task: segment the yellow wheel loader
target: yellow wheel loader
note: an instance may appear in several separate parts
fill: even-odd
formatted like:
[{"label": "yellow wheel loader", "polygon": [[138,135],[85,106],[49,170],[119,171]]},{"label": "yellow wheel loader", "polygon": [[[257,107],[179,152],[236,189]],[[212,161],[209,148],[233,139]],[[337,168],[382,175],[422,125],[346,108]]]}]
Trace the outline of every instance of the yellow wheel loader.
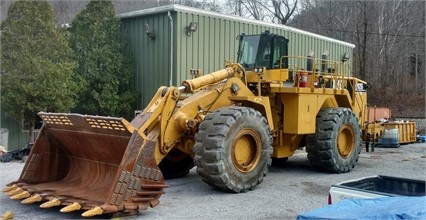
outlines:
[{"label": "yellow wheel loader", "polygon": [[144,209],[157,205],[165,187],[164,179],[186,176],[193,166],[204,182],[217,189],[236,193],[249,191],[262,182],[272,162],[286,160],[299,148],[306,146],[309,160],[315,168],[337,173],[349,172],[357,163],[361,147],[361,133],[364,128],[364,114],[367,98],[365,82],[350,76],[346,54],[341,61],[287,56],[288,39],[266,32],[258,35],[239,35],[238,63],[227,63],[224,69],[202,76],[184,81],[180,87],[160,87],[146,108],[130,122],[122,118],[59,113],[38,113],[44,123],[19,179],[9,184],[3,191],[13,199],[22,199],[22,203],[40,203],[41,208],[62,206],[61,212],[82,211],[82,216],[88,217],[107,213],[116,215],[135,214]]}]

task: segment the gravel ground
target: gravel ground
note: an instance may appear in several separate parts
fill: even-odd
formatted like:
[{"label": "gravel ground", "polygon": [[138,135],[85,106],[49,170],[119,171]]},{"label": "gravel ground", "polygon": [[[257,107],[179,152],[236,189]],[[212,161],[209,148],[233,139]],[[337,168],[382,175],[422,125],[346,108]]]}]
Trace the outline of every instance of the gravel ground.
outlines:
[{"label": "gravel ground", "polygon": [[[220,192],[203,183],[193,168],[187,177],[165,181],[170,187],[165,189],[166,193],[160,199],[160,204],[156,207],[143,212],[138,216],[128,217],[128,219],[295,219],[297,215],[323,206],[327,204],[328,190],[331,184],[352,179],[373,175],[386,175],[426,180],[426,143],[403,145],[399,148],[376,148],[374,152],[362,152],[358,164],[350,173],[342,174],[332,174],[317,172],[310,165],[304,151],[298,151],[296,155],[290,158],[284,166],[271,168],[269,173],[261,184],[253,190],[246,193],[237,194]],[[40,209],[37,204],[23,205],[18,201],[11,200],[1,192],[0,197],[0,215],[6,211],[13,211],[16,219],[66,219],[80,218],[81,211],[65,214],[59,212],[60,208]],[[24,164],[20,162],[0,163],[0,188],[12,181],[18,179]]]}]

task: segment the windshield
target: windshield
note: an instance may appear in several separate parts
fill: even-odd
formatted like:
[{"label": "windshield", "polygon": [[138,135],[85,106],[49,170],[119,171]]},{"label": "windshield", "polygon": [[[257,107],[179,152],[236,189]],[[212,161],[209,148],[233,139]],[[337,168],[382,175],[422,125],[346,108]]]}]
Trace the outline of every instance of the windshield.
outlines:
[{"label": "windshield", "polygon": [[260,39],[259,35],[255,36],[244,36],[240,42],[237,61],[246,69],[253,69],[255,65],[258,48]]}]

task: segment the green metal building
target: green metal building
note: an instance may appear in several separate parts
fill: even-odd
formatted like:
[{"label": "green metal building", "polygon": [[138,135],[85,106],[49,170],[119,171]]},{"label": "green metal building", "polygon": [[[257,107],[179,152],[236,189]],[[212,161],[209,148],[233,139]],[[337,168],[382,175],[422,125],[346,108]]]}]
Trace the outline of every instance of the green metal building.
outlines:
[{"label": "green metal building", "polygon": [[[6,115],[4,111],[0,111],[0,145],[4,147],[8,152],[23,149],[26,145],[29,138],[29,131],[23,129],[22,124],[23,122],[18,121],[10,116]],[[31,136],[34,140],[38,133],[38,129],[34,131],[36,132]],[[1,104],[0,107],[1,110]]]},{"label": "green metal building", "polygon": [[[140,111],[147,105],[158,88],[163,85],[180,86],[182,81],[191,77],[189,73],[189,69],[199,69],[205,74],[224,68],[225,60],[231,60],[235,61],[237,57],[238,41],[236,37],[242,33],[249,34],[259,34],[267,30],[274,34],[285,36],[289,41],[289,55],[307,56],[310,51],[314,51],[314,57],[319,59],[323,52],[328,51],[330,60],[340,60],[345,51],[350,57],[349,63],[352,63],[352,52],[355,45],[286,26],[221,14],[178,5],[165,6],[137,11],[118,15],[122,21],[122,31],[128,34],[131,51],[135,67],[134,86],[141,95],[137,106]],[[22,129],[19,122],[7,117],[1,112],[0,128],[4,128],[0,136],[5,137],[7,132],[8,146],[4,146],[9,150],[23,149],[28,139],[28,132]],[[191,22],[197,26],[190,27]]]},{"label": "green metal building", "polygon": [[[191,77],[189,73],[189,69],[199,69],[205,74],[224,68],[225,60],[231,60],[236,61],[237,57],[238,41],[236,37],[242,33],[249,34],[259,34],[267,30],[274,34],[281,35],[289,39],[289,56],[306,56],[313,50],[315,58],[320,58],[322,53],[328,51],[330,60],[341,60],[342,56],[346,51],[350,58],[349,63],[352,63],[352,58],[354,45],[291,27],[216,13],[178,5],[169,5],[160,7],[137,11],[118,15],[121,19],[123,31],[128,32],[130,39],[130,45],[135,61],[135,88],[141,92],[141,98],[138,103],[138,108],[143,109],[149,102],[159,86],[166,85],[180,86],[182,81]],[[191,22],[196,23],[196,30],[190,31]]]}]

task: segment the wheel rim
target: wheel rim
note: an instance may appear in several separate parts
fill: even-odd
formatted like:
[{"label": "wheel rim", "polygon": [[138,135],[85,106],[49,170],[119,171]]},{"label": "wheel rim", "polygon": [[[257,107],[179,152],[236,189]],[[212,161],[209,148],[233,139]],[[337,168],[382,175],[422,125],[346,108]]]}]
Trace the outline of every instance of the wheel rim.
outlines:
[{"label": "wheel rim", "polygon": [[346,158],[348,158],[351,154],[353,151],[355,147],[354,145],[355,141],[355,136],[354,131],[351,126],[345,125],[341,127],[341,128],[338,135],[338,143],[337,141],[338,147],[338,151],[341,157]]},{"label": "wheel rim", "polygon": [[259,135],[254,130],[250,129],[244,129],[239,132],[234,139],[232,147],[232,160],[235,167],[239,171],[244,173],[249,172],[256,168],[259,162],[261,153],[261,140]]}]

